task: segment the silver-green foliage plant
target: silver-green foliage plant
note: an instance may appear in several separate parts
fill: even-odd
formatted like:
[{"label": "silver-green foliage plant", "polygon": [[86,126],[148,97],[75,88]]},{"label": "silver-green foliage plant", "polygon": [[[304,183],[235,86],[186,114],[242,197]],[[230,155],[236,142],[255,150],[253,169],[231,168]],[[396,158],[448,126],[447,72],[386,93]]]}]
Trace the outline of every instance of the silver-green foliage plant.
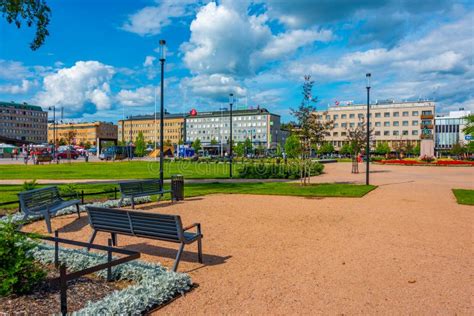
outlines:
[{"label": "silver-green foliage plant", "polygon": [[[174,272],[170,271],[158,264],[147,263],[142,261],[133,261],[112,268],[112,277],[117,280],[122,280],[124,279],[133,281],[136,283],[123,290],[113,292],[101,300],[94,302],[88,302],[84,308],[73,314],[79,315],[139,315],[144,311],[151,307],[163,304],[177,295],[182,295],[191,289],[192,283],[190,278],[187,274]],[[107,261],[106,255],[82,250],[60,248],[59,255],[59,261],[67,266],[68,271],[78,271]],[[36,260],[45,264],[50,264],[54,262],[54,248],[46,244],[41,244],[31,251]],[[106,270],[100,270],[97,275],[105,278],[106,274]]]}]

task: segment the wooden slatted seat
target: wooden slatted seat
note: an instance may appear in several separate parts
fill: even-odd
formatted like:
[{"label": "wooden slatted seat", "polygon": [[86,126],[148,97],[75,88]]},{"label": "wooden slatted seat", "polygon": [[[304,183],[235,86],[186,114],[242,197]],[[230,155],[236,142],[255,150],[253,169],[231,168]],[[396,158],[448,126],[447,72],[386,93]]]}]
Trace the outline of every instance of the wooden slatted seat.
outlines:
[{"label": "wooden slatted seat", "polygon": [[23,220],[26,220],[29,216],[40,215],[44,216],[47,228],[49,233],[52,233],[50,217],[62,209],[75,205],[77,210],[78,217],[80,217],[80,210],[79,208],[80,200],[63,200],[60,196],[58,189],[55,185],[54,186],[36,189],[18,193],[20,203],[21,211],[25,214]]},{"label": "wooden slatted seat", "polygon": [[142,180],[140,181],[134,181],[120,182],[119,184],[121,195],[119,206],[122,206],[123,200],[130,197],[131,201],[132,209],[135,205],[134,197],[138,197],[156,195],[158,195],[158,202],[165,193],[172,193],[172,190],[163,190],[160,180]]},{"label": "wooden slatted seat", "polygon": [[[93,230],[89,243],[92,244],[98,231],[110,233],[114,247],[117,246],[117,234],[121,234],[170,242],[179,243],[180,245],[172,271],[176,271],[185,245],[197,241],[198,245],[198,261],[202,264],[202,245],[201,240],[203,237],[200,223],[196,223],[184,228],[183,228],[180,216],[176,215],[169,215],[153,213],[132,211],[130,210],[105,208],[88,206],[86,207],[89,217],[89,222]],[[192,228],[196,227],[196,232],[187,232]]]}]

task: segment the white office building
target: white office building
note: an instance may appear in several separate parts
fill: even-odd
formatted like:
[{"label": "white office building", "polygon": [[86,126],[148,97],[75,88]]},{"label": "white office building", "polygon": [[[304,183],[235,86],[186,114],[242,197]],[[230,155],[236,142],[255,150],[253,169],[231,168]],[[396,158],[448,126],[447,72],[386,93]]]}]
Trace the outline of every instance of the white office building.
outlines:
[{"label": "white office building", "polygon": [[467,121],[466,117],[472,113],[461,108],[457,111],[451,111],[448,115],[440,116],[435,117],[436,134],[436,138],[435,147],[437,152],[444,151],[449,151],[455,143],[459,143],[466,144],[468,141],[466,136],[462,131],[466,125]]}]

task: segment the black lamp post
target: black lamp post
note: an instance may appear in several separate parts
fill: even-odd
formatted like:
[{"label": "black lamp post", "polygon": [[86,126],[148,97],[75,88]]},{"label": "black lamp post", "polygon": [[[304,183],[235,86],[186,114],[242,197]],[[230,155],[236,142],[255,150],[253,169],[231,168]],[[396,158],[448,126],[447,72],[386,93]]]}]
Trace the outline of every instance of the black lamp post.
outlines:
[{"label": "black lamp post", "polygon": [[233,151],[233,126],[232,109],[234,101],[234,98],[233,93],[230,93],[229,95],[230,115],[230,157],[229,155],[230,160],[230,164],[229,175],[231,179],[232,177],[232,171]]},{"label": "black lamp post", "polygon": [[55,110],[55,106],[51,106],[47,109],[52,110],[53,110],[53,149],[52,151],[53,159],[57,160],[56,159],[56,127]]},{"label": "black lamp post", "polygon": [[370,84],[371,74],[367,72],[366,77],[367,101],[367,120],[366,125],[367,123],[366,129],[367,127],[366,134],[366,143],[366,185],[369,185],[369,173],[370,153],[370,87],[371,89]]},{"label": "black lamp post", "polygon": [[160,53],[161,73],[161,79],[160,102],[160,181],[162,187],[164,184],[163,163],[164,165],[164,107],[164,67],[166,51],[166,40],[159,40],[160,49]]}]

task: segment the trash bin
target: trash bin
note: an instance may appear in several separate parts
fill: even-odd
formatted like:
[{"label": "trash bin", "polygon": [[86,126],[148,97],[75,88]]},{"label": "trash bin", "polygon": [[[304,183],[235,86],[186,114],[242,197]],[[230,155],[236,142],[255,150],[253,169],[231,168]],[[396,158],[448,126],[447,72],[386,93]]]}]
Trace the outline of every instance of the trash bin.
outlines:
[{"label": "trash bin", "polygon": [[182,175],[176,174],[178,175],[172,175],[171,180],[172,199],[176,201],[184,200],[184,179]]}]

